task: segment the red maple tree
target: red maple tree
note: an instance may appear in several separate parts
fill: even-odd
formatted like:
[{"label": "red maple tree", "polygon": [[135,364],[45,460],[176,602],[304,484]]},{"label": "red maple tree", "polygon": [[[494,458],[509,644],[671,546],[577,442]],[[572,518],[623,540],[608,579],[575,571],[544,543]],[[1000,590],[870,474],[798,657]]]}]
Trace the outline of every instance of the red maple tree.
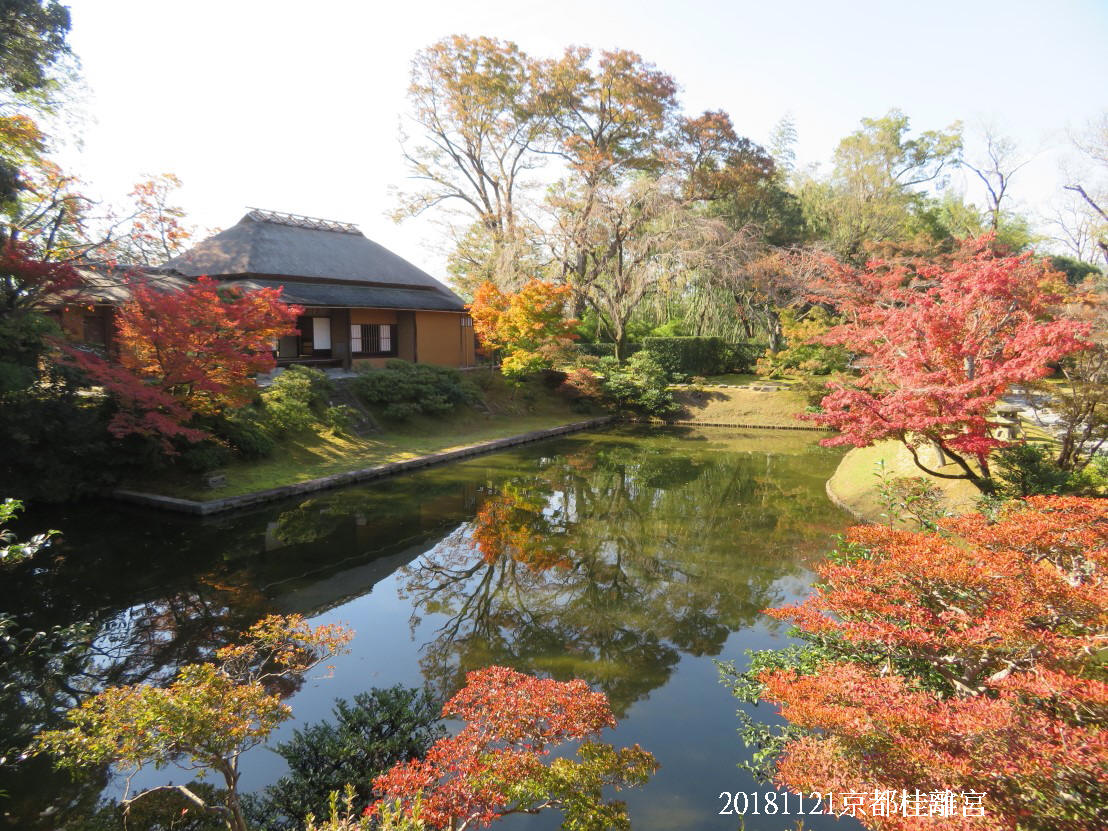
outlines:
[{"label": "red maple tree", "polygon": [[164,444],[174,437],[194,442],[208,437],[208,433],[192,424],[194,417],[216,415],[249,402],[257,392],[252,375],[274,368],[273,345],[278,337],[295,332],[295,319],[302,309],[282,303],[280,289],[261,289],[248,292],[220,287],[213,279],[201,277],[180,291],[161,291],[137,279],[130,283],[132,299],[117,310],[118,364],[114,364],[98,355],[72,348],[67,349],[72,361],[117,398],[119,409],[108,426],[114,435],[138,434],[161,437]]},{"label": "red maple tree", "polygon": [[807,733],[788,741],[776,768],[777,783],[797,792],[895,794],[895,812],[859,814],[864,824],[877,830],[920,827],[903,794],[985,793],[983,813],[943,815],[943,828],[1092,830],[1101,827],[1108,789],[1108,684],[1104,681],[1102,652],[1108,624],[1108,503],[1072,497],[1035,497],[1008,507],[995,521],[978,514],[942,521],[944,534],[911,532],[875,526],[850,529],[846,557],[821,567],[818,588],[800,605],[768,611],[772,616],[795,623],[809,640],[829,648],[828,658],[811,671],[776,669],[762,673],[763,697],[780,706],[783,717]]},{"label": "red maple tree", "polygon": [[[532,814],[554,807],[566,812],[566,820],[593,823],[586,827],[627,827],[626,811],[621,802],[603,802],[601,790],[605,785],[620,788],[643,784],[658,767],[652,755],[637,746],[619,749],[592,740],[604,729],[617,725],[605,694],[591,691],[585,681],[560,682],[526,675],[504,667],[494,666],[467,674],[467,685],[444,705],[443,716],[467,722],[459,733],[435,743],[424,759],[398,764],[373,782],[380,799],[367,812],[378,813],[398,804],[404,815],[433,827],[456,831],[493,822],[511,814]],[[582,741],[577,751],[578,761],[563,757],[544,762],[551,748],[570,741]]]},{"label": "red maple tree", "polygon": [[63,386],[45,382],[53,373],[49,355],[56,328],[43,313],[79,282],[79,275],[70,264],[42,260],[30,245],[10,239],[5,240],[0,232],[0,366],[0,396],[50,388],[57,392]]},{"label": "red maple tree", "polygon": [[[851,381],[832,383],[814,420],[840,432],[824,444],[866,446],[890,437],[904,443],[921,469],[940,478],[967,479],[984,491],[990,490],[989,451],[1004,443],[990,435],[988,418],[999,397],[1015,385],[1024,384],[1049,374],[1048,364],[1084,347],[1087,326],[1051,315],[1065,280],[1030,254],[998,257],[985,239],[967,241],[949,264],[914,263],[910,266],[873,261],[860,271],[838,264],[819,285],[819,299],[835,305],[845,320],[820,339],[827,345],[840,345],[853,352],[860,375]],[[931,469],[920,459],[919,448],[930,442],[961,469],[961,474]]]},{"label": "red maple tree", "polygon": [[32,245],[8,238],[0,247],[0,314],[6,315],[21,311],[28,311],[42,307],[45,301],[57,299],[63,292],[76,286],[80,280],[80,276],[70,263],[42,260],[36,257]]}]

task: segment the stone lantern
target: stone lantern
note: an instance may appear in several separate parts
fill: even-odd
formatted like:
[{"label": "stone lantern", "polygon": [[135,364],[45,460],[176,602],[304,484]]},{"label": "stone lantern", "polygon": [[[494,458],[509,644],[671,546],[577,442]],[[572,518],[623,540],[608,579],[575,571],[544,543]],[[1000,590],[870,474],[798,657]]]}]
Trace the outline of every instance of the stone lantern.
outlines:
[{"label": "stone lantern", "polygon": [[1001,403],[995,408],[994,437],[1004,441],[1018,441],[1022,436],[1022,427],[1019,414],[1021,410],[1020,406],[1013,404]]}]

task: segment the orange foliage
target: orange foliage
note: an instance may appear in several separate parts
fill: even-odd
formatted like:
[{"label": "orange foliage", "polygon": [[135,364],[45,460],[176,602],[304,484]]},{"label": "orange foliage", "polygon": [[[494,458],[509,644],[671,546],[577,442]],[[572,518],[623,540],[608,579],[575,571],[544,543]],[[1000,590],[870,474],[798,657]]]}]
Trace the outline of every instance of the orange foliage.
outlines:
[{"label": "orange foliage", "polygon": [[543,495],[508,489],[503,494],[487,499],[478,511],[474,521],[473,542],[487,564],[508,557],[540,571],[555,566],[566,568],[570,562],[564,551],[560,550],[542,519],[544,504]]},{"label": "orange foliage", "polygon": [[[603,729],[617,726],[605,694],[591,691],[583,680],[564,682],[533,677],[504,667],[494,666],[467,674],[467,685],[442,708],[444,717],[462,719],[467,723],[457,735],[437,741],[424,759],[398,764],[373,782],[381,798],[367,813],[377,813],[396,800],[409,818],[416,816],[430,827],[456,829],[486,825],[512,813],[534,813],[553,806],[567,813],[565,827],[628,827],[622,803],[603,803],[601,792],[603,786],[625,787],[641,784],[658,768],[651,754],[636,746],[619,750],[592,741]],[[578,751],[579,763],[563,757],[544,764],[551,747],[585,739]]]},{"label": "orange foliage", "polygon": [[505,294],[488,280],[479,286],[470,309],[476,334],[485,347],[502,353],[503,372],[507,375],[521,375],[552,367],[577,336],[571,332],[577,321],[564,318],[564,308],[571,291],[570,287],[532,279],[514,294]]},{"label": "orange foliage", "polygon": [[[1108,633],[1108,502],[1068,497],[1034,497],[1006,508],[994,522],[977,513],[942,523],[946,535],[901,531],[879,526],[855,528],[848,533],[848,559],[823,566],[817,590],[800,605],[768,612],[794,623],[814,641],[830,646],[834,659],[809,676],[781,669],[762,673],[765,695],[793,725],[813,731],[787,743],[777,768],[778,783],[794,790],[829,792],[921,791],[986,792],[984,815],[943,818],[944,828],[985,829],[1043,828],[1088,831],[1100,828],[1108,798],[1108,693],[1101,652]],[[862,817],[864,824],[877,829],[917,828],[920,820],[900,815]]]}]

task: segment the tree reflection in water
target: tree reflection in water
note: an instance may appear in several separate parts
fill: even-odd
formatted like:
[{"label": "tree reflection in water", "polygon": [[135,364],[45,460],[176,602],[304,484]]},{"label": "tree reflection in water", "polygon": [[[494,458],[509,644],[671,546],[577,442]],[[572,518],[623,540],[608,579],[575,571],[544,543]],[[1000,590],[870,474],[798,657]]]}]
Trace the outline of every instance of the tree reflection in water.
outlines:
[{"label": "tree reflection in water", "polygon": [[805,557],[821,553],[838,522],[822,494],[780,466],[771,454],[675,454],[672,449],[611,441],[542,460],[538,472],[488,487],[475,517],[402,572],[401,594],[413,604],[413,632],[427,614],[444,618],[420,660],[426,678],[441,696],[449,696],[460,686],[467,671],[495,663],[563,679],[583,677],[607,693],[618,716],[667,680],[682,655],[718,655],[730,633],[751,624],[760,611],[781,599],[774,581],[800,571]]}]

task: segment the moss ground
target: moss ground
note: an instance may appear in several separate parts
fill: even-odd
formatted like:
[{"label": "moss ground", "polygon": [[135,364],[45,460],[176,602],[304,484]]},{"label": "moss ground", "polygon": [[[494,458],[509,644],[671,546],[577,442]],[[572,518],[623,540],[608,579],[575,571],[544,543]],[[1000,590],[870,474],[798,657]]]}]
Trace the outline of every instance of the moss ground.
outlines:
[{"label": "moss ground", "polygon": [[756,375],[752,374],[734,373],[720,375],[708,376],[705,380],[710,384],[742,385],[759,382],[761,379]]},{"label": "moss ground", "polygon": [[701,392],[684,389],[675,390],[675,398],[683,408],[680,418],[685,420],[770,427],[786,427],[813,426],[797,417],[805,411],[806,402],[803,396],[790,390],[765,391],[745,389],[706,388]]},{"label": "moss ground", "polygon": [[[952,480],[929,477],[916,467],[909,453],[898,441],[888,440],[869,447],[853,449],[845,455],[828,483],[828,490],[839,503],[862,521],[888,523],[878,486],[878,471],[882,465],[890,478],[924,477],[942,493],[942,507],[953,513],[963,513],[974,510],[980,491],[966,480]],[[958,473],[959,469],[954,464],[940,470],[945,473]]]},{"label": "moss ground", "polygon": [[536,382],[516,389],[497,376],[482,379],[484,405],[459,407],[454,413],[441,417],[420,416],[397,423],[389,423],[374,412],[384,430],[367,436],[355,436],[322,430],[285,438],[271,457],[258,461],[233,463],[217,471],[226,475],[226,486],[210,489],[201,475],[163,474],[124,483],[130,488],[190,499],[207,500],[247,493],[454,448],[583,420],[599,413],[585,412]]}]

